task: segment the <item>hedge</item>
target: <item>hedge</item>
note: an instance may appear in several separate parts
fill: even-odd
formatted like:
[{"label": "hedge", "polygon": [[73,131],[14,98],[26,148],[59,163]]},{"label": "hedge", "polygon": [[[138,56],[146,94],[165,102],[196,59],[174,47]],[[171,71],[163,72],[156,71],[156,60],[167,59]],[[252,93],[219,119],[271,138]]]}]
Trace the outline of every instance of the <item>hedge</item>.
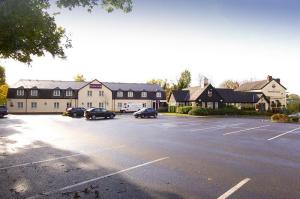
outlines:
[{"label": "hedge", "polygon": [[175,106],[168,106],[168,112],[171,113],[176,113],[176,111],[177,107]]},{"label": "hedge", "polygon": [[178,108],[177,106],[176,113],[184,114],[188,114],[189,112],[192,108],[192,106],[179,106]]},{"label": "hedge", "polygon": [[298,123],[300,122],[300,118],[298,117],[289,117],[288,115],[282,114],[274,114],[273,116],[272,114],[271,120],[277,122],[289,122]]}]

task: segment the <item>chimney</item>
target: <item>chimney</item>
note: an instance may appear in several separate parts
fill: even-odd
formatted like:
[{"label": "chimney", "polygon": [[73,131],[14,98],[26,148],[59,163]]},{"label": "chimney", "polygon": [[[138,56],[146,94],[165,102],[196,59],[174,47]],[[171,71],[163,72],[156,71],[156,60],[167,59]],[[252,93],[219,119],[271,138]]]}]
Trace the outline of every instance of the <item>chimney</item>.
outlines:
[{"label": "chimney", "polygon": [[267,79],[269,82],[273,80],[273,77],[269,75],[268,74]]},{"label": "chimney", "polygon": [[205,77],[203,83],[203,87],[204,87],[208,86],[209,82],[208,78]]}]

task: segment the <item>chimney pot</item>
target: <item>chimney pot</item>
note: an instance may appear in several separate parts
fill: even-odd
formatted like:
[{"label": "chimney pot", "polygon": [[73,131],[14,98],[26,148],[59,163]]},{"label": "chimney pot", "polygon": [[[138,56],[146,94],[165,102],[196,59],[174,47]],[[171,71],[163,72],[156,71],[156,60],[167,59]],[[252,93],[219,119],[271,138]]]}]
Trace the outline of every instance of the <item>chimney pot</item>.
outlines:
[{"label": "chimney pot", "polygon": [[268,75],[267,78],[267,79],[269,82],[273,80],[272,76]]}]

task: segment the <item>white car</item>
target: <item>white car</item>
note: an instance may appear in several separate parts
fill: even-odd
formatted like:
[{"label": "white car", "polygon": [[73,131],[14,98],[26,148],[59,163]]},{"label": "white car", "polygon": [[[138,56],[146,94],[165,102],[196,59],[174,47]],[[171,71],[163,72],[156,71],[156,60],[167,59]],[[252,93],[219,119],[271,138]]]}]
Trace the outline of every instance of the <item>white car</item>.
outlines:
[{"label": "white car", "polygon": [[131,103],[133,104],[129,103],[131,104],[124,104],[120,110],[121,113],[130,112],[134,112],[138,111],[143,108],[144,108],[142,104],[135,104]]},{"label": "white car", "polygon": [[297,112],[299,113],[289,115],[289,117],[299,117],[300,119],[300,112]]}]

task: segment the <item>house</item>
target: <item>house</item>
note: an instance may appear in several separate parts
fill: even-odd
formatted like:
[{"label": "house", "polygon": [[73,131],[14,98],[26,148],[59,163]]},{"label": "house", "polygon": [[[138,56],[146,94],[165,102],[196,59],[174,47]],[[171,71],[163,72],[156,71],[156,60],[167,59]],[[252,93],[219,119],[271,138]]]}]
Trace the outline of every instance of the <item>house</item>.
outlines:
[{"label": "house", "polygon": [[192,87],[180,90],[173,91],[169,99],[169,105],[174,106],[185,106],[189,105],[194,106],[199,106],[204,108],[208,108],[217,109],[223,106],[230,105],[235,106],[241,109],[244,108],[254,108],[257,110],[262,111],[271,110],[277,108],[282,108],[286,106],[286,88],[280,84],[280,79],[273,79],[270,75],[266,80],[251,82],[243,84],[236,90],[232,89],[216,88],[209,84],[207,79],[205,79],[203,85],[195,87]]},{"label": "house", "polygon": [[7,99],[8,112],[13,113],[59,113],[63,112],[70,107],[82,107],[86,108],[97,107],[102,107],[112,111],[119,111],[123,105],[131,103],[140,104],[144,107],[151,107],[157,109],[159,108],[161,104],[165,102],[165,93],[159,85],[140,83],[124,83],[102,82],[96,79],[90,82],[65,81],[49,80],[20,80],[9,88]]}]

